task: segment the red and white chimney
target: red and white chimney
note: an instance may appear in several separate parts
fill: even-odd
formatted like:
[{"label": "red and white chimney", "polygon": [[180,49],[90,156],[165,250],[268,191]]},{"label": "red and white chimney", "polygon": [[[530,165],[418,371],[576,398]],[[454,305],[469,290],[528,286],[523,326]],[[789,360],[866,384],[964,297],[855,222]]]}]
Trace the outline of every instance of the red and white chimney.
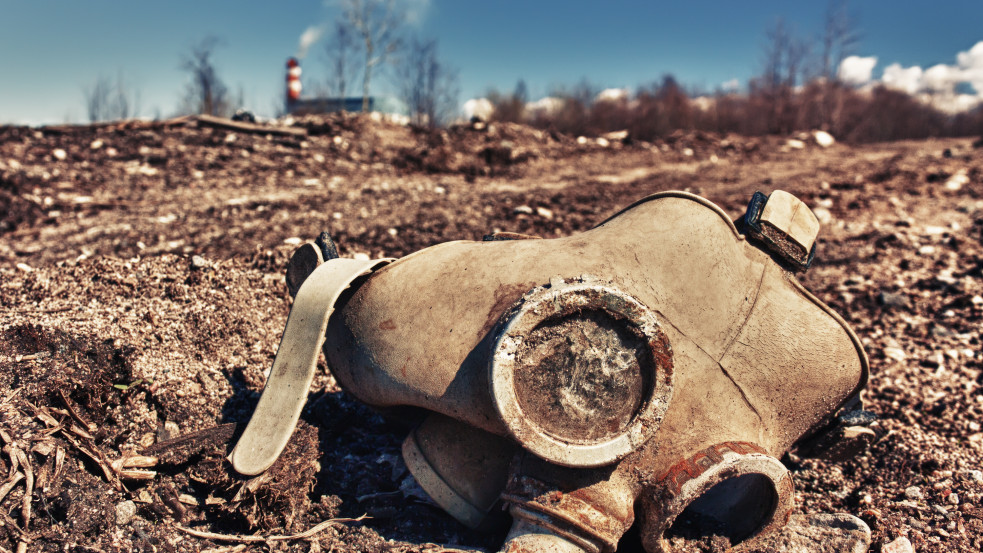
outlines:
[{"label": "red and white chimney", "polygon": [[287,88],[286,92],[287,102],[289,103],[300,99],[302,87],[300,79],[301,73],[301,68],[296,58],[290,58],[287,62],[287,71],[286,82]]}]

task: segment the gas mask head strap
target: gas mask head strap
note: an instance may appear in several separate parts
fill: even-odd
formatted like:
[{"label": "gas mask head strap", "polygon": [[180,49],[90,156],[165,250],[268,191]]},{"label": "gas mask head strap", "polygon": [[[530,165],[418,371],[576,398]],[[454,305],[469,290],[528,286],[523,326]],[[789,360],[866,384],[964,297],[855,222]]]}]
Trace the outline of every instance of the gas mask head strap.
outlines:
[{"label": "gas mask head strap", "polygon": [[308,392],[315,373],[319,352],[324,341],[329,318],[340,295],[357,279],[391,262],[391,259],[363,260],[338,258],[322,263],[307,276],[297,291],[269,377],[254,413],[230,456],[234,469],[244,475],[258,475],[270,467],[282,452],[293,432],[307,399]]}]

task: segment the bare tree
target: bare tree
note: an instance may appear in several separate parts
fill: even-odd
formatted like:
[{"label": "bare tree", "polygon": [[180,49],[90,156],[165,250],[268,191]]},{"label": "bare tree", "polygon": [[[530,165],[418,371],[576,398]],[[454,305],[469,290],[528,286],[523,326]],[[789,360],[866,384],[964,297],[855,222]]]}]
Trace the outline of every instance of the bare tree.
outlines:
[{"label": "bare tree", "polygon": [[362,111],[369,111],[370,83],[374,71],[399,49],[401,43],[399,32],[403,19],[403,12],[396,7],[396,0],[342,0],[342,22],[351,27],[363,43],[364,63],[362,77]]},{"label": "bare tree", "polygon": [[100,75],[91,86],[83,89],[88,120],[93,123],[100,121],[126,119],[136,115],[139,111],[139,93],[131,92],[120,73],[114,83],[108,76]]},{"label": "bare tree", "polygon": [[411,116],[416,124],[427,125],[433,127],[444,123],[455,114],[458,93],[457,78],[457,71],[443,63],[438,58],[436,40],[420,41],[414,38],[409,44],[396,67],[396,79],[399,90],[410,111]]},{"label": "bare tree", "polygon": [[228,116],[232,111],[232,101],[227,87],[218,75],[212,60],[215,49],[221,44],[221,40],[214,36],[208,36],[193,46],[182,58],[180,67],[189,74],[190,78],[182,104],[182,111],[220,116]]},{"label": "bare tree", "polygon": [[819,108],[822,125],[827,131],[840,132],[845,95],[843,83],[839,81],[838,72],[839,66],[846,57],[852,54],[860,40],[860,34],[856,25],[856,19],[849,14],[847,0],[830,0],[825,16],[822,38],[821,67],[822,85],[819,101]]},{"label": "bare tree", "polygon": [[860,40],[860,34],[857,28],[855,18],[848,13],[848,0],[830,0],[825,14],[822,38],[821,67],[821,76],[828,81],[837,80],[837,70],[843,59],[852,54]]},{"label": "bare tree", "polygon": [[514,91],[510,94],[502,94],[496,90],[492,90],[487,93],[487,97],[493,106],[494,110],[491,116],[493,120],[504,122],[524,122],[526,115],[526,104],[528,100],[528,89],[524,80],[520,78],[517,82]]},{"label": "bare tree", "polygon": [[794,89],[805,77],[806,64],[811,50],[809,43],[798,37],[782,18],[778,18],[771,28],[767,29],[764,50],[764,73],[752,82],[752,94],[759,105],[766,112],[768,132],[782,134],[790,132],[795,126],[797,113],[794,104]]},{"label": "bare tree", "polygon": [[88,118],[91,123],[106,120],[107,118],[108,105],[110,100],[111,83],[107,77],[101,75],[96,80],[91,87],[83,89]]},{"label": "bare tree", "polygon": [[764,46],[764,85],[775,90],[783,86],[794,87],[805,77],[805,67],[811,48],[808,42],[798,37],[792,28],[788,26],[782,18],[777,18],[773,26],[766,31],[766,42]]},{"label": "bare tree", "polygon": [[326,80],[327,94],[339,98],[347,97],[349,83],[357,77],[357,63],[354,58],[359,54],[357,39],[352,30],[347,24],[337,20],[332,38],[325,44],[324,53],[327,59],[328,76]]},{"label": "bare tree", "polygon": [[[554,87],[547,96],[560,100],[550,110],[533,114],[532,122],[553,131],[578,136],[591,134],[591,108],[600,89],[585,77],[571,88],[563,87]],[[511,96],[505,98],[506,101],[497,103],[489,96],[495,106],[494,118],[510,116],[511,111],[519,119],[501,119],[527,121],[525,110],[526,86],[524,80],[519,80]]]}]

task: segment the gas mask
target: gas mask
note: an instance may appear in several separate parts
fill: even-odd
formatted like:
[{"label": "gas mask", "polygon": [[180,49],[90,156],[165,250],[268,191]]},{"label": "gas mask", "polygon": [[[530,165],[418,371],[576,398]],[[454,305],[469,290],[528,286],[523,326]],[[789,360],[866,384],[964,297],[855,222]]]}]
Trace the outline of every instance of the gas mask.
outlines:
[{"label": "gas mask", "polygon": [[842,452],[868,440],[870,430],[838,424],[844,412],[858,407],[869,366],[860,342],[842,318],[803,288],[791,273],[809,267],[819,226],[814,214],[794,196],[777,190],[769,197],[756,193],[744,217],[733,223],[721,209],[701,197],[675,191],[642,199],[583,234],[553,239],[493,235],[480,242],[460,241],[436,245],[397,260],[341,260],[322,243],[302,245],[291,260],[286,281],[295,298],[266,388],[230,459],[235,469],[246,475],[260,474],[276,460],[299,419],[321,349],[340,386],[372,408],[420,408],[430,415],[403,443],[403,459],[422,488],[451,515],[469,527],[480,528],[493,508],[504,503],[514,521],[503,551],[611,552],[638,516],[643,545],[651,553],[671,550],[665,534],[683,513],[738,543],[749,543],[785,525],[794,502],[791,476],[779,458],[795,444],[838,443]]}]

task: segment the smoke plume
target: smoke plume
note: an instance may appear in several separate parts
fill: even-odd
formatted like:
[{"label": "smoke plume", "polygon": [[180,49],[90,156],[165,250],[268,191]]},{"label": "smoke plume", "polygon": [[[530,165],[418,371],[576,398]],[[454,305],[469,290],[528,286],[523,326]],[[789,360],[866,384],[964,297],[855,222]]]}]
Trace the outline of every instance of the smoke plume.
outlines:
[{"label": "smoke plume", "polygon": [[306,56],[310,47],[319,40],[324,33],[325,29],[323,25],[318,26],[310,26],[300,35],[297,53],[295,57],[299,60],[304,59]]}]

